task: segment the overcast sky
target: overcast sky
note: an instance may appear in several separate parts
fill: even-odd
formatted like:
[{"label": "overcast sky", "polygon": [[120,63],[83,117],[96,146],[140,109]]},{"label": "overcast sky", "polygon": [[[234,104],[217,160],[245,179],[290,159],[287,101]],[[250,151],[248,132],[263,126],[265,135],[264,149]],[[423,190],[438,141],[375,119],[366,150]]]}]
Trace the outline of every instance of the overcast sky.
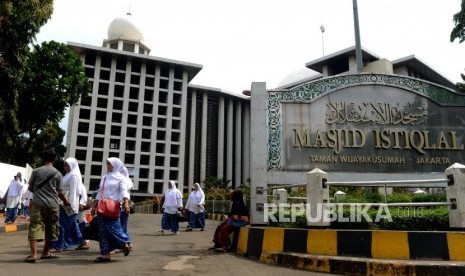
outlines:
[{"label": "overcast sky", "polygon": [[[152,49],[150,55],[200,64],[204,67],[191,83],[218,88],[237,93],[250,88],[251,82],[264,81],[269,89],[275,88],[289,75],[305,67],[305,63],[322,57],[323,53],[327,55],[354,45],[353,10],[353,1],[347,0],[100,0],[55,0],[53,17],[41,30],[37,38],[37,42],[54,40],[65,43],[69,41],[101,46],[106,36],[109,25],[114,18],[124,16],[130,7],[133,20],[144,34],[146,44]],[[461,81],[460,74],[465,72],[465,43],[450,42],[449,37],[453,27],[452,16],[460,10],[460,0],[358,0],[358,8],[362,46],[381,57],[392,61],[413,54],[453,82]],[[323,36],[320,30],[321,24],[325,29]]]},{"label": "overcast sky", "polygon": [[[99,0],[55,0],[53,16],[37,36],[37,42],[53,40],[65,43],[69,41],[99,46],[107,36],[108,27],[113,19],[123,16],[130,10],[132,19],[144,34],[145,42],[151,49],[150,55],[204,65],[203,68],[191,83],[218,88],[238,94],[250,88],[252,82],[266,82],[268,89],[276,88],[292,75],[305,69],[305,63],[354,45],[353,1],[346,0]],[[452,16],[460,10],[460,0],[358,0],[358,11],[362,46],[373,53],[392,61],[412,54],[453,82],[461,81],[460,73],[465,73],[465,43],[450,42],[450,33],[453,27]],[[66,131],[67,119],[62,124]],[[326,32],[319,31],[322,24]]]}]

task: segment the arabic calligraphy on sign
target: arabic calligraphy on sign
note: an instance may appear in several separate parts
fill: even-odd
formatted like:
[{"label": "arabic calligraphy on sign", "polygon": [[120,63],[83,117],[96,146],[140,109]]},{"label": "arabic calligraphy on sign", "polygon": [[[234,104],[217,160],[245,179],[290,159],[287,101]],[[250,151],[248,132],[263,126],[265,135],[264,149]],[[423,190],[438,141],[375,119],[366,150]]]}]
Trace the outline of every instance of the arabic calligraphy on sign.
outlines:
[{"label": "arabic calligraphy on sign", "polygon": [[399,104],[365,102],[367,103],[347,103],[343,102],[335,103],[329,102],[327,105],[327,111],[325,115],[325,122],[328,124],[342,124],[351,123],[355,124],[390,125],[416,125],[426,123],[428,112],[425,106],[408,103],[403,105]]}]

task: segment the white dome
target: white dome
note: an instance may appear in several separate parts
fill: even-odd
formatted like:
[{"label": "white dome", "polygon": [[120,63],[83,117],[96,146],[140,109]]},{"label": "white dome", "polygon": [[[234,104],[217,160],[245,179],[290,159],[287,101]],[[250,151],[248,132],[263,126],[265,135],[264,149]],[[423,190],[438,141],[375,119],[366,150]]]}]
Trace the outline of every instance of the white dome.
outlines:
[{"label": "white dome", "polygon": [[301,81],[314,76],[319,75],[311,69],[304,67],[294,71],[286,76],[279,84],[278,86],[280,87],[284,86]]},{"label": "white dome", "polygon": [[118,39],[122,39],[136,41],[145,41],[142,32],[137,28],[135,24],[130,21],[130,16],[125,17],[119,17],[114,19],[110,24],[108,31],[108,39],[111,40]]}]

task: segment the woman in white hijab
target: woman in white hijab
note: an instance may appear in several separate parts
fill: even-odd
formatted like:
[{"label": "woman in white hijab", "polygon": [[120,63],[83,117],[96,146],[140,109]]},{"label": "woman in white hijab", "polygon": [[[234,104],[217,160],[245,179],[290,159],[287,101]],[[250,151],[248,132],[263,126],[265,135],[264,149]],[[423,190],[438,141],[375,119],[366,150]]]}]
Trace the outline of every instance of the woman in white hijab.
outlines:
[{"label": "woman in white hijab", "polygon": [[182,193],[176,187],[175,182],[170,180],[168,184],[168,189],[164,195],[164,205],[163,203],[164,212],[162,218],[162,228],[161,232],[164,233],[164,230],[170,230],[174,234],[179,234],[179,223],[177,217],[177,211],[183,208],[182,199]]},{"label": "woman in white hijab", "polygon": [[186,208],[189,212],[189,222],[188,227],[185,231],[191,231],[196,228],[201,228],[200,231],[204,231],[205,223],[204,213],[205,209],[204,206],[205,200],[205,196],[203,191],[198,183],[194,183],[193,190],[190,194],[188,200],[186,204]]},{"label": "woman in white hijab", "polygon": [[60,223],[58,240],[53,242],[53,248],[59,252],[65,250],[67,247],[74,246],[81,244],[83,240],[81,232],[79,228],[77,216],[79,209],[80,195],[82,180],[82,176],[76,159],[71,157],[65,160],[64,167],[65,175],[63,178],[63,183],[62,190],[70,205],[66,206],[60,205],[60,216],[59,221]]},{"label": "woman in white hijab", "polygon": [[[122,204],[124,212],[129,213],[129,200],[130,196],[128,190],[128,178],[119,172],[123,163],[117,158],[113,157],[106,160],[107,170],[107,174],[101,179],[99,192],[96,195],[94,203],[90,213],[95,216],[99,200],[104,198],[124,203]],[[128,235],[124,233],[121,225],[120,218],[114,219],[108,219],[98,215],[93,219],[97,220],[99,232],[99,243],[101,256],[94,260],[94,262],[109,262],[111,259],[111,252],[116,249],[122,249],[126,257],[130,253],[129,244],[130,240]]]},{"label": "woman in white hijab", "polygon": [[[115,167],[117,171],[127,178],[126,182],[128,186],[128,192],[129,194],[133,186],[133,182],[132,181],[129,177],[129,172],[127,168],[126,168],[121,160],[117,158],[108,158],[110,159],[115,163]],[[131,243],[130,241],[130,237],[128,233],[128,225],[129,213],[127,213],[122,208],[120,215],[120,220],[123,231],[129,237],[129,241],[128,244],[130,249],[132,249]]]}]

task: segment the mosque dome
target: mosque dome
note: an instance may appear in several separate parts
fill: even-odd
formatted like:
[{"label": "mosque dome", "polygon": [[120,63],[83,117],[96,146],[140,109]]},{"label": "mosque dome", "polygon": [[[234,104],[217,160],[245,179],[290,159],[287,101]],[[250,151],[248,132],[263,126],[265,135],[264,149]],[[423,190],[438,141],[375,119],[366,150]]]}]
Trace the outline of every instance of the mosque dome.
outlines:
[{"label": "mosque dome", "polygon": [[115,18],[110,24],[108,31],[108,40],[116,40],[118,39],[134,41],[144,41],[144,37],[141,31],[137,27],[130,19],[130,15],[125,15],[127,16]]},{"label": "mosque dome", "polygon": [[309,68],[303,67],[292,72],[283,78],[281,82],[278,85],[278,87],[285,87],[300,83],[317,77],[319,74]]}]

